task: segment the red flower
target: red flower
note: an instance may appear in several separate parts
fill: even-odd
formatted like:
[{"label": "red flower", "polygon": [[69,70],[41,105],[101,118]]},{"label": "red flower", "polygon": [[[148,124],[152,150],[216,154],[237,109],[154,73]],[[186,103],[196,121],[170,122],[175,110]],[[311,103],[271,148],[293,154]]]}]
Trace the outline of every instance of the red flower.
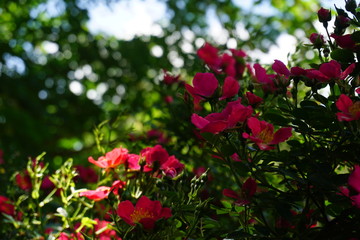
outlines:
[{"label": "red flower", "polygon": [[179,82],[180,75],[178,75],[174,76],[169,74],[170,73],[165,70],[163,70],[164,75],[163,78],[164,83],[168,85],[171,85],[175,83]]},{"label": "red flower", "polygon": [[197,73],[194,77],[193,82],[193,86],[186,84],[185,85],[186,90],[190,93],[196,102],[197,102],[206,97],[209,97],[213,95],[215,91],[218,87],[218,81],[214,75],[215,74],[209,73]]},{"label": "red flower", "polygon": [[318,14],[319,21],[323,23],[326,23],[331,20],[331,14],[330,10],[322,8],[320,10],[319,9],[317,14]]},{"label": "red flower", "polygon": [[249,105],[253,106],[254,107],[261,103],[264,100],[260,97],[259,97],[256,95],[250,92],[246,92],[246,97],[248,101]]},{"label": "red flower", "polygon": [[254,117],[250,117],[252,118],[249,118],[247,124],[250,129],[252,133],[252,136],[247,133],[243,133],[243,137],[247,139],[249,138],[252,141],[261,149],[259,150],[269,150],[274,149],[274,147],[269,145],[274,145],[283,142],[289,138],[292,134],[291,132],[292,128],[288,127],[289,128],[282,128],[278,130],[278,131],[274,133],[274,128],[272,124],[268,123],[265,121],[261,121]]},{"label": "red flower", "polygon": [[0,212],[8,215],[15,216],[15,208],[11,200],[4,196],[0,195]]},{"label": "red flower", "polygon": [[139,164],[140,156],[136,154],[130,154],[128,155],[127,164],[127,168],[131,170],[137,171],[141,168]]},{"label": "red flower", "polygon": [[55,186],[53,182],[51,181],[49,176],[45,176],[42,181],[40,188],[43,190],[51,190],[55,188]]},{"label": "red flower", "polygon": [[119,203],[117,210],[117,214],[128,224],[133,226],[137,223],[141,224],[145,229],[150,229],[154,228],[156,221],[162,218],[168,219],[172,216],[170,208],[162,208],[160,201],[152,201],[148,198],[146,196],[142,196],[138,201],[135,206],[128,200]]},{"label": "red flower", "polygon": [[[345,196],[350,198],[352,202],[352,204],[358,208],[360,208],[360,166],[355,164],[353,172],[349,175],[348,180],[348,184],[350,188],[350,189],[345,187],[340,187],[340,193]],[[351,188],[352,191],[350,191]]]},{"label": "red flower", "polygon": [[235,153],[230,156],[233,161],[240,162],[242,161],[237,153]]},{"label": "red flower", "polygon": [[311,43],[313,44],[315,48],[320,48],[324,46],[325,44],[324,36],[320,34],[316,33],[312,33],[309,38]]},{"label": "red flower", "polygon": [[63,232],[62,231],[57,239],[58,240],[73,240],[75,239],[80,240],[84,240],[84,238],[82,234],[80,233],[75,233],[77,234],[72,233],[70,234]]},{"label": "red flower", "polygon": [[164,100],[167,104],[171,104],[174,100],[172,96],[166,96],[165,95]]},{"label": "red flower", "polygon": [[257,188],[257,184],[255,180],[251,177],[247,179],[242,186],[240,194],[230,189],[224,189],[223,191],[223,195],[231,198],[236,199],[235,204],[240,205],[245,205],[249,204],[251,199],[256,192]]},{"label": "red flower", "polygon": [[175,156],[170,156],[167,160],[167,161],[162,164],[160,168],[164,173],[167,176],[173,178],[183,171],[184,167],[185,167],[184,164],[180,163],[178,159],[175,158]]},{"label": "red flower", "polygon": [[306,76],[307,72],[308,71],[304,69],[299,67],[293,67],[290,69],[291,75],[296,76]]},{"label": "red flower", "polygon": [[347,95],[341,94],[339,98],[336,102],[336,104],[337,108],[342,112],[336,113],[336,114],[339,121],[351,121],[360,119],[360,101],[353,102]]},{"label": "red flower", "polygon": [[27,171],[24,171],[26,172],[16,174],[15,179],[17,185],[23,190],[30,190],[32,187],[32,185],[30,177]]},{"label": "red flower", "polygon": [[140,153],[141,156],[145,157],[146,164],[144,167],[144,171],[147,172],[152,171],[154,167],[156,168],[155,170],[159,169],[160,166],[168,160],[169,156],[168,152],[160,145],[156,145],[153,147],[148,147],[142,150]]},{"label": "red flower", "polygon": [[217,134],[222,131],[229,128],[233,128],[238,122],[245,122],[247,118],[251,116],[253,110],[251,106],[246,107],[240,103],[240,100],[235,100],[237,101],[229,102],[223,111],[219,113],[212,113],[208,115],[204,118],[194,113],[191,118],[192,123],[203,132],[208,132],[212,133]]},{"label": "red flower", "polygon": [[223,70],[228,76],[235,77],[236,75],[236,61],[233,57],[226,53],[221,57],[221,65]]},{"label": "red flower", "polygon": [[[144,172],[148,172],[153,171],[157,173],[153,176],[161,177],[161,173],[158,174],[157,170],[161,170],[165,175],[173,178],[183,171],[184,165],[174,156],[169,156],[168,152],[160,145],[156,145],[156,146],[143,149],[140,154],[143,157],[145,157],[145,161],[146,163],[143,170]],[[135,155],[130,157],[128,161],[129,165],[128,165],[130,169],[135,170],[140,170],[140,166],[139,162],[141,158]]]},{"label": "red flower", "polygon": [[221,100],[225,100],[223,99],[234,97],[238,92],[240,88],[238,81],[236,81],[233,77],[229,76],[225,78],[223,87],[222,88],[222,96],[218,99]]},{"label": "red flower", "polygon": [[340,63],[334,60],[329,61],[331,62],[324,63],[320,66],[319,70],[312,69],[308,70],[307,75],[307,77],[311,78],[316,79],[322,82],[329,82],[329,81],[338,79],[342,80],[346,78],[354,69],[355,67],[355,63],[351,64],[343,73],[342,71]]},{"label": "red flower", "polygon": [[[98,223],[94,226],[94,231],[96,235],[97,238],[95,239],[104,240],[110,240],[112,239],[121,240],[121,238],[117,236],[116,231],[109,228],[110,222],[104,220],[100,220],[97,218],[93,219]],[[88,235],[92,235],[92,231],[89,231]]]},{"label": "red flower", "polygon": [[125,163],[128,157],[128,150],[124,148],[120,147],[121,148],[116,148],[111,151],[107,153],[106,153],[105,157],[103,156],[102,156],[96,161],[91,157],[88,158],[88,161],[100,167],[101,168],[109,169],[110,168],[114,168],[121,164]]},{"label": "red flower", "polygon": [[111,190],[111,188],[106,186],[100,186],[95,190],[90,190],[84,191],[79,193],[79,196],[83,196],[95,201],[99,201],[103,199],[107,198]]},{"label": "red flower", "polygon": [[339,47],[346,49],[348,49],[352,50],[356,48],[356,42],[353,40],[352,35],[353,34],[349,34],[341,35],[331,34],[331,37],[334,38]]},{"label": "red flower", "polygon": [[266,70],[259,64],[254,64],[255,76],[258,82],[259,83],[261,84],[264,91],[270,92],[274,92],[276,89],[273,79],[274,79],[275,75],[273,74],[270,75],[266,73]]},{"label": "red flower", "polygon": [[118,191],[120,190],[118,189],[122,189],[126,186],[126,182],[118,180],[114,181],[110,190],[111,193],[112,191],[114,195],[119,195]]},{"label": "red flower", "polygon": [[208,43],[204,43],[206,44],[197,51],[197,55],[213,70],[216,71],[218,70],[221,63],[221,60],[218,55],[218,49],[214,47],[210,44]]},{"label": "red flower", "polygon": [[278,75],[282,75],[283,76],[288,77],[290,76],[290,72],[284,63],[279,60],[274,60],[274,62],[272,66],[272,68]]}]

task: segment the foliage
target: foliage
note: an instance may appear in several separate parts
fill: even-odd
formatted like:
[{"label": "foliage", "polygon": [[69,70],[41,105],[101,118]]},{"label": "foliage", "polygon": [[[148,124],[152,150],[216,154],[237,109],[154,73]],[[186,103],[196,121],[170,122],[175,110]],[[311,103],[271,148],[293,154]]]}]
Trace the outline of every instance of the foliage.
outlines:
[{"label": "foliage", "polygon": [[[88,147],[97,146],[97,151],[85,149],[91,167],[79,165],[70,158],[53,170],[49,165],[54,156],[42,154],[34,159],[30,158],[26,168],[14,172],[7,187],[0,196],[1,227],[0,232],[5,239],[353,239],[359,238],[360,204],[359,123],[360,119],[359,56],[359,14],[356,1],[346,1],[346,10],[337,9],[335,18],[328,9],[321,8],[316,15],[327,31],[326,37],[314,32],[310,37],[310,43],[302,48],[317,53],[309,65],[307,60],[292,62],[292,68],[277,60],[270,66],[263,66],[253,61],[243,49],[216,48],[208,42],[198,49],[195,62],[205,62],[204,66],[197,64],[185,69],[192,77],[192,82],[186,81],[183,75],[176,75],[164,70],[159,85],[152,86],[153,96],[143,103],[148,112],[139,111],[134,117],[127,113],[132,109],[136,111],[136,101],[129,103],[129,109],[123,110],[122,115],[111,115],[93,129],[94,138]],[[8,162],[1,154],[0,162],[4,172]],[[333,33],[328,28],[328,21],[336,21]],[[136,131],[138,123],[147,126],[142,132]],[[287,8],[281,1],[274,1],[280,9]]]},{"label": "foliage", "polygon": [[[282,26],[284,16],[263,16],[251,13],[235,5],[229,0],[219,2],[205,1],[165,1],[170,18],[167,24],[162,24],[163,36],[137,36],[130,40],[119,40],[113,37],[89,32],[87,25],[89,18],[89,9],[96,7],[100,3],[106,3],[111,7],[117,1],[41,0],[21,0],[17,1],[1,1],[0,6],[1,38],[0,36],[1,56],[0,123],[1,139],[0,146],[10,163],[25,165],[25,159],[29,156],[36,156],[45,149],[51,158],[56,157],[55,166],[51,164],[50,168],[57,168],[69,157],[73,157],[77,163],[81,158],[85,159],[88,152],[95,145],[95,140],[92,136],[91,129],[105,119],[115,120],[119,117],[123,123],[125,117],[130,125],[134,123],[129,120],[143,118],[142,114],[149,112],[160,96],[151,90],[156,86],[161,69],[180,71],[178,65],[173,65],[170,56],[178,56],[182,61],[189,76],[193,75],[201,65],[194,56],[180,47],[185,43],[196,49],[201,46],[196,45],[196,40],[204,39],[213,42],[207,34],[208,25],[206,11],[200,9],[214,9],[218,18],[229,33],[229,37],[240,37],[233,30],[240,21],[246,30],[257,36],[245,41],[238,41],[239,47],[268,49],[270,43],[274,42],[280,31],[278,25]],[[313,29],[311,22],[316,16],[302,16],[298,13],[288,9],[291,5],[284,1],[278,1],[276,6],[287,12],[287,19],[303,19],[303,22],[282,27],[293,31],[300,27],[307,31]],[[163,52],[162,56],[156,57],[150,53],[154,46],[162,47]],[[300,1],[295,5],[310,11],[313,3]],[[69,89],[74,86],[78,89],[75,93]],[[185,37],[186,33],[191,33],[191,39]],[[309,27],[304,28],[305,22]],[[149,114],[146,118],[154,117]]]}]

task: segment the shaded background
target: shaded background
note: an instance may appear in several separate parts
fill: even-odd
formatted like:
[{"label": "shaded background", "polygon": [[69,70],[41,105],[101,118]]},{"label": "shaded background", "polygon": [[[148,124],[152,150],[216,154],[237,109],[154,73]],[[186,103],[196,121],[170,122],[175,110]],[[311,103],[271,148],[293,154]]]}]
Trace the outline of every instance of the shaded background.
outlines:
[{"label": "shaded background", "polygon": [[[120,128],[141,131],[143,126],[135,122],[151,125],[155,114],[152,110],[160,95],[154,90],[161,80],[162,68],[181,75],[182,79],[189,81],[197,69],[202,68],[202,64],[195,55],[197,49],[206,41],[217,45],[221,49],[232,47],[240,48],[254,56],[253,61],[267,62],[268,57],[264,54],[276,44],[281,45],[274,49],[279,52],[288,39],[292,39],[295,43],[300,43],[315,30],[316,12],[320,6],[317,1],[283,0],[244,1],[174,0],[153,1],[162,6],[164,15],[156,19],[156,24],[150,26],[144,21],[144,32],[134,35],[109,30],[96,22],[102,13],[106,24],[117,30],[116,26],[134,28],[126,15],[119,18],[119,22],[106,18],[106,7],[116,14],[120,1],[132,5],[131,1],[59,0],[18,0],[0,2],[0,148],[4,153],[4,159],[10,166],[25,165],[28,156],[36,156],[43,151],[47,151],[47,158],[52,159],[55,167],[60,165],[67,157],[74,157],[78,162],[86,161],[90,149],[94,149],[95,141],[93,129],[104,120],[117,121]],[[278,42],[278,37],[285,34],[294,36]],[[116,136],[120,140],[129,136],[125,132]],[[293,62],[302,61],[294,54]],[[151,1],[136,1],[140,4]],[[327,5],[332,1],[324,1]],[[302,51],[301,46],[296,51]]]}]

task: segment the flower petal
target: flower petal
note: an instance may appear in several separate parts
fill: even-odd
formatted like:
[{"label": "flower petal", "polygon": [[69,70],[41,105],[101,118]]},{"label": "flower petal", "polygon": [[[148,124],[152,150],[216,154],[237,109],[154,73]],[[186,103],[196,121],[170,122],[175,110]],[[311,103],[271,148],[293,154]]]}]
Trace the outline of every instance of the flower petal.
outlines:
[{"label": "flower petal", "polygon": [[222,96],[218,99],[220,100],[227,99],[225,98],[230,98],[236,95],[238,92],[240,88],[240,86],[237,80],[234,78],[230,76],[229,76],[225,78],[223,87],[222,92]]}]

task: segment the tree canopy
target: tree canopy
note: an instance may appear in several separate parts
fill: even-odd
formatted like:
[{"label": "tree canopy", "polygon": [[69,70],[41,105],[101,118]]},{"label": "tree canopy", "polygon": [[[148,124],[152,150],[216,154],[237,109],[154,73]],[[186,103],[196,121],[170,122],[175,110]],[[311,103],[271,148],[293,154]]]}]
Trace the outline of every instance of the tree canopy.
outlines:
[{"label": "tree canopy", "polygon": [[[110,9],[117,1],[73,0],[18,0],[16,1],[1,1],[0,6],[0,47],[1,51],[0,68],[1,85],[0,90],[0,130],[1,134],[0,147],[8,159],[14,159],[18,162],[28,156],[34,156],[45,150],[50,157],[60,156],[65,157],[80,154],[82,149],[92,147],[95,143],[92,131],[96,125],[107,119],[115,119],[120,116],[125,119],[142,111],[150,115],[154,100],[158,98],[155,93],[150,91],[158,83],[163,69],[180,73],[185,80],[187,75],[193,75],[194,66],[199,66],[199,61],[195,54],[199,41],[215,42],[208,34],[207,11],[212,10],[227,33],[227,38],[234,38],[237,43],[237,48],[246,50],[259,49],[266,52],[282,31],[298,36],[302,36],[314,31],[313,21],[316,17],[312,11],[318,7],[317,1],[256,0],[250,9],[244,9],[238,1],[225,0],[219,1],[163,0],[167,10],[169,19],[161,23],[163,33],[159,36],[137,36],[130,40],[119,40],[114,37],[90,32],[87,26],[89,19],[89,9],[100,3],[106,3]],[[265,3],[272,7],[274,14],[263,15],[254,11]],[[248,32],[250,37],[244,40],[236,30],[239,23]],[[161,48],[162,54],[155,56],[152,52],[152,48]],[[183,48],[184,44],[192,47],[193,53]],[[186,32],[190,32],[193,37],[188,38]]]}]

